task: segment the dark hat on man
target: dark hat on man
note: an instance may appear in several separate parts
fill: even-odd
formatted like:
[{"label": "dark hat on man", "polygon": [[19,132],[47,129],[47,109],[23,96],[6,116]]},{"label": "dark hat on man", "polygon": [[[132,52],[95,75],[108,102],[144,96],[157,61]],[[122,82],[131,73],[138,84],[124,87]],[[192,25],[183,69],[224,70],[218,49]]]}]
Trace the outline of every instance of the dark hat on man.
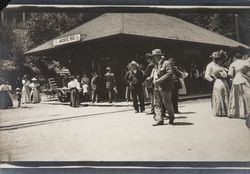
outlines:
[{"label": "dark hat on man", "polygon": [[161,56],[166,55],[162,53],[161,49],[154,49],[153,51],[152,49],[151,57],[156,56]]},{"label": "dark hat on man", "polygon": [[135,61],[133,61],[129,64],[137,66],[138,68],[139,66],[139,64]]}]

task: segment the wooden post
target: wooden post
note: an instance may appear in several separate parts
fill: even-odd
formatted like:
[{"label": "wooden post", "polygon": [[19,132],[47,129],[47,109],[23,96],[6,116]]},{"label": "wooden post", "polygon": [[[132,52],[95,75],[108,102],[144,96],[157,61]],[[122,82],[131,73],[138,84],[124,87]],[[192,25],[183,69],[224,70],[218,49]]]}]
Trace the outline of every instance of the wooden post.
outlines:
[{"label": "wooden post", "polygon": [[26,21],[26,15],[24,11],[22,14],[23,19],[23,23],[27,22]]},{"label": "wooden post", "polygon": [[239,41],[240,41],[239,30],[239,19],[238,14],[235,14],[235,24],[236,36],[236,40]]},{"label": "wooden post", "polygon": [[4,24],[4,13],[5,12],[1,11],[1,22],[3,26]]}]

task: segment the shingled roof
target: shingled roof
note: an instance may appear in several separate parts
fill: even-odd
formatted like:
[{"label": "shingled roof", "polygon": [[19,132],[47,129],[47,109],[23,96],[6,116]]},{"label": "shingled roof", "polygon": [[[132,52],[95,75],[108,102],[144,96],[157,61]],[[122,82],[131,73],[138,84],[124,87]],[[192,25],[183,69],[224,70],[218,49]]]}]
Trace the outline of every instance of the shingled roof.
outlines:
[{"label": "shingled roof", "polygon": [[101,38],[103,38],[119,34],[124,34],[138,36],[150,37],[163,39],[185,41],[206,44],[234,47],[240,46],[247,47],[247,46],[231,39],[198,26],[177,18],[165,15],[152,13],[106,13],[96,18],[73,29],[63,34],[58,37],[43,44],[25,53],[26,54],[33,54],[53,49],[53,40],[76,34],[80,34],[84,36],[80,42],[84,42]]}]

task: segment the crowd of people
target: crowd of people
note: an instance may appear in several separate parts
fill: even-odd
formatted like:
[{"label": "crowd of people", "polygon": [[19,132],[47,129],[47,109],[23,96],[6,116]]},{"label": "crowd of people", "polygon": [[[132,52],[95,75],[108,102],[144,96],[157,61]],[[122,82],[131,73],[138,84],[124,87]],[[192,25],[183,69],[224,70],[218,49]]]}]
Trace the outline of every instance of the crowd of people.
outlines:
[{"label": "crowd of people", "polygon": [[[132,92],[133,105],[136,113],[145,111],[144,100],[144,91],[146,90],[151,102],[151,108],[149,114],[154,114],[154,118],[156,122],[153,126],[163,125],[165,114],[168,113],[169,124],[174,124],[175,117],[175,113],[179,113],[178,104],[178,98],[179,94],[186,94],[187,92],[186,86],[184,80],[189,74],[185,71],[176,65],[175,59],[162,53],[160,49],[156,49],[151,52],[145,55],[148,64],[144,72],[137,62],[133,61],[128,65],[128,70],[125,77],[127,84],[126,93],[126,97],[129,98],[129,92]],[[245,119],[250,112],[250,59],[248,55],[236,56],[231,64],[226,68],[225,62],[228,57],[226,52],[222,50],[211,53],[212,62],[207,65],[203,72],[204,79],[210,82],[213,88],[212,93],[212,107],[213,115],[218,116],[227,116],[231,118],[243,118]],[[190,75],[194,76],[192,79],[200,78],[199,72],[193,63],[193,72],[190,72]],[[196,82],[194,80],[194,87]]]},{"label": "crowd of people", "polygon": [[[21,104],[33,103],[40,103],[41,99],[39,88],[40,85],[37,78],[34,77],[30,80],[29,80],[27,75],[24,75],[23,79],[21,80],[19,79],[17,80],[16,96],[18,103],[18,107],[21,107]],[[9,83],[9,82],[5,80],[1,80],[0,83],[0,108],[3,109],[8,109],[13,107],[13,104],[11,96],[12,90],[13,92],[12,87]]]},{"label": "crowd of people", "polygon": [[[83,98],[82,100],[83,102],[87,102],[92,101],[92,103],[99,102],[100,102],[101,84],[102,86],[101,79],[101,78],[96,71],[92,74],[92,78],[88,77],[87,73],[84,73],[82,78],[80,79],[79,77],[75,76],[70,76],[70,80],[67,84],[67,88],[71,91],[70,100],[70,106],[74,107],[78,107],[80,105],[81,97]],[[104,75],[105,83],[106,87],[105,85],[106,91],[107,89],[109,103],[112,103],[114,98],[114,94],[117,93],[116,85],[115,76],[112,72],[110,67],[106,67],[106,74]]]},{"label": "crowd of people", "polygon": [[207,65],[206,70],[205,77],[209,82],[213,83],[212,104],[213,114],[217,116],[227,116],[233,118],[245,118],[250,112],[250,59],[247,55],[234,57],[234,61],[230,65],[228,68],[223,66],[224,61],[227,56],[227,53],[221,50],[220,51],[214,52],[211,54],[212,62]]},{"label": "crowd of people", "polygon": [[[250,57],[237,54],[234,61],[229,65],[225,67],[225,61],[227,58],[227,53],[221,50],[211,53],[212,60],[200,74],[195,64],[193,64],[190,72],[188,73],[180,67],[177,66],[175,58],[166,55],[159,49],[155,49],[150,53],[145,54],[147,66],[144,68],[135,61],[131,61],[127,66],[127,71],[124,79],[126,83],[126,92],[125,97],[129,102],[132,98],[135,113],[145,112],[145,100],[149,100],[151,104],[150,109],[146,114],[150,115],[153,114],[155,122],[154,126],[163,125],[167,117],[170,125],[174,124],[175,114],[179,113],[178,102],[178,96],[188,94],[185,82],[187,77],[194,80],[201,77],[210,82],[213,87],[212,94],[212,111],[215,116],[223,116],[245,118],[250,112]],[[106,67],[106,72],[101,78],[96,71],[93,73],[91,79],[85,72],[81,78],[78,76],[70,76],[70,80],[65,85],[70,91],[70,107],[79,107],[81,96],[84,101],[100,102],[101,82],[102,77],[105,81],[105,86],[109,103],[114,102],[114,97],[117,92],[115,76],[110,67]],[[39,103],[41,100],[39,89],[40,85],[37,78],[30,79],[25,75],[17,86],[16,90],[16,97],[18,101],[18,107],[25,103]],[[0,109],[10,109],[13,105],[10,95],[12,88],[10,84],[6,81],[2,81],[0,87]],[[194,88],[197,81],[192,81]]]},{"label": "crowd of people", "polygon": [[[179,94],[187,94],[186,86],[183,79],[189,75],[186,71],[182,71],[179,67],[176,66],[174,58],[170,57],[167,58],[165,54],[162,53],[160,49],[156,49],[151,51],[153,53],[146,53],[145,57],[148,64],[144,72],[142,70],[137,62],[133,61],[128,66],[129,70],[126,74],[125,81],[126,79],[128,85],[126,91],[131,91],[132,93],[133,105],[136,113],[145,111],[144,100],[144,90],[148,94],[151,104],[150,111],[146,114],[153,114],[156,122],[153,126],[162,125],[164,124],[165,113],[168,113],[169,124],[174,124],[175,113],[179,113],[178,104],[178,98]],[[127,93],[126,96],[130,96]],[[139,106],[138,103],[138,98],[139,100]]]}]

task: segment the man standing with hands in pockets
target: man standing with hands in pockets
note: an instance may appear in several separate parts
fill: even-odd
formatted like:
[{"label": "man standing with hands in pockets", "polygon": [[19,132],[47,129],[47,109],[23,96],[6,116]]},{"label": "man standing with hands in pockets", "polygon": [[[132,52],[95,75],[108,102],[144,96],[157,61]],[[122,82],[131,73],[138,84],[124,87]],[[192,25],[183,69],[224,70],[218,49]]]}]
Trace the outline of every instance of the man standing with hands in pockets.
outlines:
[{"label": "man standing with hands in pockets", "polygon": [[172,91],[174,86],[172,77],[173,75],[173,69],[170,62],[168,61],[164,58],[162,58],[162,53],[160,49],[155,49],[154,51],[153,49],[151,56],[156,65],[152,71],[150,79],[151,77],[153,80],[154,85],[155,111],[155,118],[157,121],[153,126],[163,125],[164,123],[163,117],[165,116],[165,113],[163,113],[163,109],[161,108],[165,107],[169,115],[169,124],[172,125],[174,124],[174,119],[175,119],[172,101],[171,102]]}]

